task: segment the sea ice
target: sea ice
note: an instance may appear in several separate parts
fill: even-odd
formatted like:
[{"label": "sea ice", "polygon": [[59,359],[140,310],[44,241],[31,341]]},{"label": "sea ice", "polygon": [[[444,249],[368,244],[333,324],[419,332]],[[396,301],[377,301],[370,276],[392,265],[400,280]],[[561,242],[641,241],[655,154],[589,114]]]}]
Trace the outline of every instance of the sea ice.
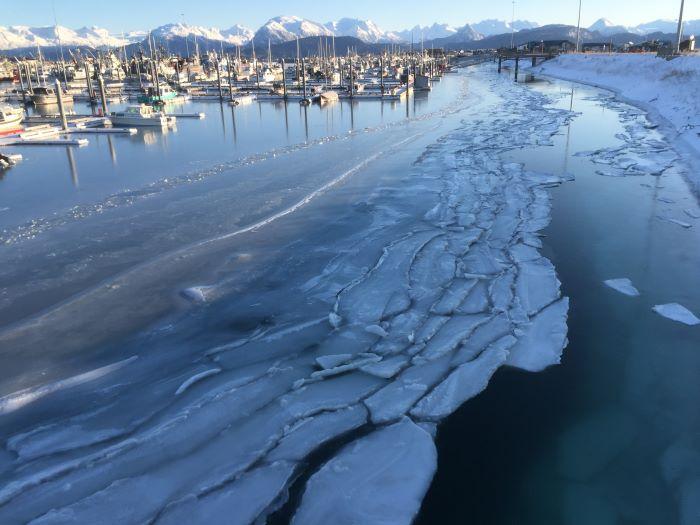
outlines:
[{"label": "sea ice", "polygon": [[286,431],[284,436],[277,445],[265,458],[268,463],[282,460],[301,462],[310,453],[323,444],[345,433],[358,428],[366,423],[368,418],[367,409],[362,405],[354,405],[347,408],[322,413],[299,421],[291,428]]},{"label": "sea ice", "polygon": [[[190,496],[168,506],[158,518],[158,523],[177,525],[185,523],[194,525],[203,524],[225,523],[233,525],[247,525],[265,517],[265,512],[277,498],[294,473],[295,464],[282,461],[263,466],[246,473],[233,483],[219,490],[211,492],[200,497]],[[129,506],[125,505],[127,511]]]},{"label": "sea ice", "polygon": [[682,305],[675,303],[671,303],[671,304],[657,305],[652,308],[657,314],[667,318],[690,326],[694,326],[700,324],[700,320],[690,311]]},{"label": "sea ice", "polygon": [[635,297],[640,295],[639,291],[634,287],[630,279],[626,278],[621,278],[617,279],[613,279],[604,281],[605,285],[623,294],[630,296]]},{"label": "sea ice", "polygon": [[672,223],[687,229],[692,227],[692,224],[671,217],[660,215],[658,217],[659,219],[667,222]]},{"label": "sea ice", "polygon": [[506,360],[509,354],[509,349],[517,342],[513,336],[506,336],[494,343],[475,360],[461,365],[419,402],[411,411],[411,416],[423,420],[438,421],[453,412],[467,400],[477,395],[486,388],[492,375]]},{"label": "sea ice", "polygon": [[523,262],[519,266],[519,272],[516,281],[516,292],[520,300],[522,306],[529,315],[533,315],[549,304],[556,300],[560,295],[560,283],[557,278],[555,268],[548,259],[542,257],[536,260]]},{"label": "sea ice", "polygon": [[311,477],[292,523],[296,525],[357,525],[361,524],[410,525],[418,512],[424,495],[428,488],[437,465],[435,446],[431,435],[410,420],[405,419],[393,425],[380,429],[348,445]]},{"label": "sea ice", "polygon": [[563,350],[567,344],[567,321],[569,302],[568,298],[563,298],[543,310],[532,319],[529,324],[521,326],[522,335],[516,334],[519,340],[512,349],[508,361],[509,365],[533,372],[541,371],[552,365],[559,364]]}]

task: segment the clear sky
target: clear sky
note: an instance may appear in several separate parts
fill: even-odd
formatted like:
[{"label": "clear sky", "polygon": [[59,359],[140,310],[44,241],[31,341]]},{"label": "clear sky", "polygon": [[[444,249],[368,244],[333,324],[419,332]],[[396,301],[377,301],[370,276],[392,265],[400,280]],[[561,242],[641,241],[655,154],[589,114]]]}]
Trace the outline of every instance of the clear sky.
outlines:
[{"label": "clear sky", "polygon": [[[394,2],[375,0],[296,0],[234,1],[200,0],[0,0],[0,25],[53,25],[53,11],[54,7],[59,24],[73,28],[94,25],[107,28],[114,32],[148,29],[171,22],[184,20],[190,24],[227,28],[237,23],[256,29],[271,17],[285,14],[296,15],[320,22],[346,17],[372,19],[385,30],[397,30],[438,22],[446,22],[456,26],[489,18],[510,20],[512,15],[512,0],[402,0]],[[658,19],[677,19],[681,0],[583,0],[583,23],[586,27],[603,16],[617,24],[633,25]],[[534,21],[541,24],[554,23],[576,24],[579,0],[516,0],[516,18]],[[686,19],[700,19],[700,0],[686,0]]]}]

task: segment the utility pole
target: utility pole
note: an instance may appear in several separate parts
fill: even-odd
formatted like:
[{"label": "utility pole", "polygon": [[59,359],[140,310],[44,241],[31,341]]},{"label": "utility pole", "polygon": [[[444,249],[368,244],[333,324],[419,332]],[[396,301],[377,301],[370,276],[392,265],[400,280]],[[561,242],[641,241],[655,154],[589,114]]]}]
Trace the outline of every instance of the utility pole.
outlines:
[{"label": "utility pole", "polygon": [[515,28],[514,30],[515,12],[515,0],[513,0],[512,5],[512,11],[511,32],[511,44],[510,48],[514,50],[514,36]]},{"label": "utility pole", "polygon": [[581,24],[582,2],[582,0],[579,0],[579,9],[578,18],[577,31],[576,52],[580,52],[580,42]]},{"label": "utility pole", "polygon": [[681,5],[678,26],[677,44],[676,51],[678,53],[680,53],[681,49],[682,36],[683,32],[683,24],[684,4],[684,0],[681,0]]}]

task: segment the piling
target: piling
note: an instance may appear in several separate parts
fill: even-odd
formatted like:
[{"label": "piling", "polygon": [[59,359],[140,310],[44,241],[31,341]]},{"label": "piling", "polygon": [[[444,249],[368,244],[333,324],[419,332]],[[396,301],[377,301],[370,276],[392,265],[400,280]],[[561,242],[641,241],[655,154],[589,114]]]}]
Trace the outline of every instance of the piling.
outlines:
[{"label": "piling", "polygon": [[502,71],[502,58],[499,54],[498,63],[498,73],[500,74]]},{"label": "piling", "polygon": [[221,82],[220,69],[220,61],[217,59],[215,67],[216,67],[217,75],[217,80],[219,95],[219,100],[223,102],[223,95]]},{"label": "piling", "polygon": [[20,83],[22,95],[22,98],[23,104],[27,105],[26,104],[26,93],[25,89],[24,78],[22,72],[22,68],[18,60],[17,64],[18,68],[18,72]]},{"label": "piling", "polygon": [[106,116],[108,115],[108,109],[103,78],[100,73],[98,76],[98,81],[100,93],[103,115]]},{"label": "piling", "polygon": [[353,72],[353,68],[352,57],[349,57],[349,67],[350,71],[349,82],[350,93],[349,91],[350,98],[353,98],[354,94],[354,85]]},{"label": "piling", "polygon": [[306,76],[306,73],[305,62],[303,58],[301,59],[302,81],[303,97],[302,104],[306,104],[307,102]]},{"label": "piling", "polygon": [[28,65],[24,64],[25,65],[25,69],[28,82],[28,88],[30,93],[34,92],[33,91],[33,87],[31,77],[31,71]]},{"label": "piling", "polygon": [[86,76],[86,80],[89,98],[91,103],[94,104],[95,102],[95,98],[94,89],[92,83],[92,77],[89,70],[88,63],[84,61],[84,67]]},{"label": "piling", "polygon": [[232,101],[234,100],[233,93],[232,81],[231,70],[231,57],[232,56],[228,55],[227,60],[227,73],[229,88],[229,100]]},{"label": "piling", "polygon": [[57,100],[61,122],[62,131],[66,131],[68,128],[66,116],[63,101],[63,97],[62,88],[59,80],[56,77],[55,82],[55,87]]},{"label": "piling", "polygon": [[516,57],[515,66],[515,82],[519,81],[518,80],[519,70],[519,57]]},{"label": "piling", "polygon": [[382,98],[384,95],[384,57],[382,53],[380,56],[380,78],[381,92]]},{"label": "piling", "polygon": [[532,67],[535,67],[536,65],[536,61],[537,57],[535,56],[533,56],[532,59]]},{"label": "piling", "polygon": [[288,99],[287,92],[286,71],[284,59],[281,59],[282,74],[283,90],[283,97],[285,101]]}]

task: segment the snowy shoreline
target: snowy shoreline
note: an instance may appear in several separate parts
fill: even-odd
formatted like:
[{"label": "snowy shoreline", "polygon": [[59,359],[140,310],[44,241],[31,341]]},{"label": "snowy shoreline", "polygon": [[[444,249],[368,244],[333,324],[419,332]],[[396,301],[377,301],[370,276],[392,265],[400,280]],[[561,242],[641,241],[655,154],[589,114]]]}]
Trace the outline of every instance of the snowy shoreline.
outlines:
[{"label": "snowy shoreline", "polygon": [[[620,101],[639,108],[646,112],[653,123],[659,126],[659,130],[688,161],[700,161],[700,100],[692,86],[700,85],[700,57],[682,57],[669,61],[650,54],[638,55],[624,54],[602,55],[598,54],[578,55],[571,54],[560,56],[529,70],[549,77],[578,83],[609,91]],[[700,173],[687,172],[685,176],[696,196],[700,196]]]}]

